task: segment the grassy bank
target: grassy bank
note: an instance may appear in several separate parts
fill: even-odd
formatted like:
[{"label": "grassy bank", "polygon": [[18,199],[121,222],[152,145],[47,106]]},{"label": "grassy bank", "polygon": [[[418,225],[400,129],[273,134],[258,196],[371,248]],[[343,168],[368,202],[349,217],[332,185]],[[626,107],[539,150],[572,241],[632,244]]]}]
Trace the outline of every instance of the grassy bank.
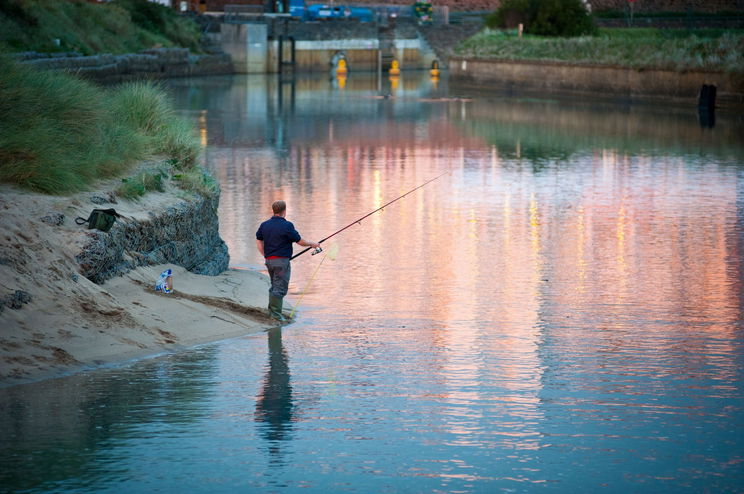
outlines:
[{"label": "grassy bank", "polygon": [[108,89],[95,86],[66,73],[39,71],[0,56],[0,141],[0,181],[36,191],[58,194],[82,190],[94,180],[118,176],[127,172],[135,162],[153,156],[169,157],[166,169],[157,172],[178,174],[188,189],[208,185],[195,163],[200,149],[190,125],[174,113],[163,91],[151,82],[139,82]]},{"label": "grassy bank", "polygon": [[706,29],[693,31],[677,31],[648,28],[629,28],[625,29],[600,29],[599,35],[568,38],[525,36],[519,39],[513,31],[485,30],[466,40],[457,47],[456,55],[477,58],[494,58],[510,60],[532,60],[559,61],[576,63],[617,65],[641,69],[668,69],[680,71],[700,69],[733,72],[744,72],[744,31]]},{"label": "grassy bank", "polygon": [[23,51],[54,52],[76,51],[88,55],[104,52],[116,54],[136,52],[147,48],[178,46],[199,51],[200,30],[195,22],[179,15],[171,9],[145,0],[115,0],[103,3],[91,3],[84,0],[0,0],[0,51],[18,52]]}]

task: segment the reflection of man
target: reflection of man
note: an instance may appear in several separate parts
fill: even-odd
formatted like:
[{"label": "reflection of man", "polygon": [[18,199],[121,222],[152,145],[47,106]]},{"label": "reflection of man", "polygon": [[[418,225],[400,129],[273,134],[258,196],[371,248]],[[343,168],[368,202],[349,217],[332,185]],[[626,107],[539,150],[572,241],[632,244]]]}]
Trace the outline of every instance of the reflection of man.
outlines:
[{"label": "reflection of man", "polygon": [[[287,439],[287,434],[291,429],[293,411],[292,392],[287,356],[282,344],[281,331],[278,327],[268,332],[269,358],[269,365],[265,377],[261,393],[257,399],[255,417],[258,422],[265,422],[267,426],[264,436],[269,441],[279,441]],[[270,449],[278,452],[278,444],[271,444]]]},{"label": "reflection of man", "polygon": [[283,298],[287,293],[291,274],[290,259],[292,255],[292,243],[296,242],[302,246],[315,248],[319,247],[319,243],[306,240],[302,238],[295,228],[293,224],[285,219],[286,213],[286,203],[280,200],[272,204],[273,216],[262,223],[256,233],[256,242],[259,252],[264,256],[266,265],[271,279],[271,286],[269,292],[269,312],[270,316],[281,321],[285,320],[282,312]]}]

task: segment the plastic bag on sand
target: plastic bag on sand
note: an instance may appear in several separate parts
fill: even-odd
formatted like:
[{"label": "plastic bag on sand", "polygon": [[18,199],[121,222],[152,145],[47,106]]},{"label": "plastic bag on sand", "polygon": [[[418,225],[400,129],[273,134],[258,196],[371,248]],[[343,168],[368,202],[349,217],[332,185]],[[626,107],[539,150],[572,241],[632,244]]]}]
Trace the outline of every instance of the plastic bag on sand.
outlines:
[{"label": "plastic bag on sand", "polygon": [[161,273],[157,282],[155,286],[155,291],[161,291],[165,293],[170,293],[173,291],[172,270],[169,268]]}]

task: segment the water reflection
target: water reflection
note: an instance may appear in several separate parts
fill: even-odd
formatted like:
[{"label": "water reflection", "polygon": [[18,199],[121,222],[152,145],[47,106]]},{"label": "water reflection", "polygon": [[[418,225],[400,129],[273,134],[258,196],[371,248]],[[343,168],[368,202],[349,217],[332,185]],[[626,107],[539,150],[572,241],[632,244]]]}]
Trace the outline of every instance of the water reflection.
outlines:
[{"label": "water reflection", "polygon": [[711,129],[715,127],[715,108],[705,107],[698,107],[698,115],[700,127],[704,129],[710,128]]},{"label": "water reflection", "polygon": [[[532,468],[523,481],[557,480],[556,472],[536,467],[535,458],[576,453],[589,440],[597,450],[623,451],[614,441],[635,435],[636,422],[662,428],[665,434],[647,433],[646,460],[627,467],[641,481],[657,481],[652,461],[675,456],[668,437],[691,417],[715,409],[718,395],[741,404],[739,357],[741,353],[741,211],[741,123],[729,117],[713,131],[701,129],[693,111],[576,102],[514,99],[474,94],[474,103],[457,97],[457,88],[436,88],[424,81],[388,98],[379,98],[379,88],[350,80],[342,93],[324,94],[324,82],[304,81],[297,89],[293,108],[280,114],[285,145],[278,147],[214,139],[206,153],[223,185],[222,229],[236,261],[258,265],[245,232],[251,232],[266,204],[280,196],[290,202],[289,216],[309,235],[321,237],[443,171],[452,172],[448,179],[369,220],[337,240],[342,248],[334,266],[321,269],[317,283],[309,289],[307,317],[342,322],[358,313],[406,329],[382,336],[361,329],[339,328],[331,347],[357,357],[353,375],[369,375],[375,358],[389,363],[408,384],[407,397],[425,389],[414,409],[430,407],[442,421],[432,425],[451,447],[494,448],[504,462],[511,451]],[[427,355],[426,383],[403,367],[417,349]],[[297,265],[292,295],[298,294],[315,266],[312,258]],[[499,478],[476,462],[466,465],[478,480]],[[733,454],[734,442],[723,440],[711,461]],[[302,335],[311,345],[329,345],[327,333]],[[742,408],[737,405],[726,413],[724,429],[730,430]],[[397,343],[396,351],[378,355],[379,338]],[[606,457],[600,454],[583,464],[599,472]],[[710,409],[695,408],[698,390],[708,396]],[[381,392],[377,375],[362,386]],[[448,474],[433,468],[428,474],[445,478]],[[269,81],[264,88],[270,101],[274,92]],[[267,104],[267,120],[278,113]],[[213,121],[219,135],[224,119]],[[394,398],[382,391],[383,402]]]},{"label": "water reflection", "polygon": [[291,440],[292,425],[294,408],[287,353],[282,344],[282,333],[280,328],[276,328],[269,331],[267,336],[269,351],[268,362],[261,392],[256,400],[255,420],[265,424],[262,430],[262,436],[267,441],[269,452],[277,461],[281,461],[281,441]]},{"label": "water reflection", "polygon": [[[342,89],[324,78],[283,82],[271,77],[240,77],[171,82],[179,104],[199,123],[207,160],[222,184],[221,229],[235,263],[261,268],[252,237],[273,199],[288,200],[288,216],[306,236],[320,238],[444,171],[447,175],[338,236],[339,256],[326,262],[309,283],[322,258],[307,255],[294,261],[290,299],[306,291],[298,322],[268,335],[268,354],[262,336],[215,345],[213,355],[197,359],[196,370],[179,374],[180,364],[129,374],[121,392],[112,385],[118,412],[102,423],[106,432],[86,444],[70,418],[91,407],[50,393],[44,401],[71,401],[60,416],[70,434],[36,438],[30,412],[6,412],[6,434],[18,434],[2,452],[12,469],[32,455],[59,457],[55,444],[67,440],[78,469],[34,461],[14,469],[44,488],[73,491],[85,481],[99,491],[155,491],[186,484],[204,492],[252,490],[402,492],[578,491],[657,492],[736,492],[742,484],[741,426],[744,421],[743,371],[744,187],[742,122],[719,114],[714,128],[701,129],[696,112],[638,105],[608,106],[585,101],[535,100],[472,92],[404,74],[391,98],[384,98],[387,82],[351,73]],[[43,409],[21,396],[9,396],[4,403]],[[168,389],[194,390],[194,399],[180,400]],[[107,377],[95,386],[97,397],[106,396]],[[165,425],[162,416],[175,417],[174,405],[186,415]],[[61,393],[76,396],[72,385]]]},{"label": "water reflection", "polygon": [[[136,366],[84,374],[22,386],[0,389],[0,456],[4,465],[0,472],[0,489],[22,490],[52,485],[77,478],[80,485],[127,472],[110,468],[111,450],[119,448],[125,442],[142,436],[140,426],[147,424],[148,430],[191,427],[205,415],[201,404],[210,400],[213,370],[216,348],[206,347],[199,350],[141,363]],[[112,455],[119,462],[125,463],[127,456],[120,449]]]}]

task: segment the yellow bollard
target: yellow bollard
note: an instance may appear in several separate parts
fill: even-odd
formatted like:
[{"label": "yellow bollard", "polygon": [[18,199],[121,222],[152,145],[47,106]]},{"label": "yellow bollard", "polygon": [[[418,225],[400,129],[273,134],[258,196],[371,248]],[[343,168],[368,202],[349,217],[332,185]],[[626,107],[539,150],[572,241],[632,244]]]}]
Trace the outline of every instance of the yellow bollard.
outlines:
[{"label": "yellow bollard", "polygon": [[400,70],[399,65],[397,60],[393,59],[391,66],[389,70],[389,74],[392,76],[400,74]]}]

